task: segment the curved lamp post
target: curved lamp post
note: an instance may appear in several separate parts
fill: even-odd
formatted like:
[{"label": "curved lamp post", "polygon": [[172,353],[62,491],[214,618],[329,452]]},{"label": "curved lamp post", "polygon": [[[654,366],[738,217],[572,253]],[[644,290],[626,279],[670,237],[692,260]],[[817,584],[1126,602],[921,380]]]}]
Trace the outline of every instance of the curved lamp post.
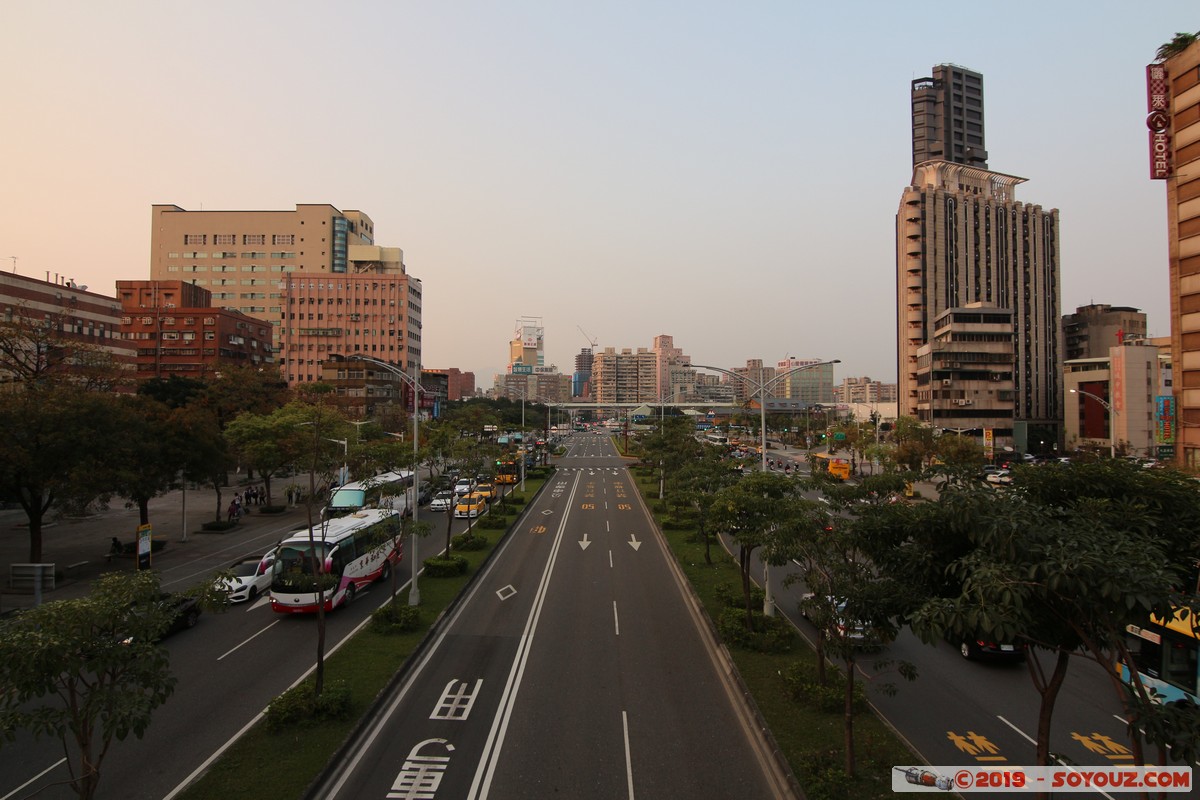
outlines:
[{"label": "curved lamp post", "polygon": [[[756,389],[760,407],[761,471],[767,472],[767,447],[765,406],[766,390],[775,386],[779,381],[796,373],[810,369],[840,363],[840,358],[798,366],[778,375],[766,382],[760,382],[745,376],[720,367],[696,364],[690,364],[694,368],[713,370],[741,381]],[[770,586],[769,565],[764,562],[764,601],[763,610],[764,616],[774,616],[773,598]]]},{"label": "curved lamp post", "polygon": [[413,391],[413,453],[414,461],[412,502],[411,506],[414,531],[412,538],[412,575],[409,596],[409,606],[416,606],[421,602],[418,584],[418,545],[419,537],[415,532],[419,508],[420,488],[418,452],[419,440],[418,395],[424,390],[419,381],[420,365],[413,366],[414,376],[410,376],[397,366],[381,360],[357,354],[345,356],[349,359],[364,361],[385,369],[400,377]]}]

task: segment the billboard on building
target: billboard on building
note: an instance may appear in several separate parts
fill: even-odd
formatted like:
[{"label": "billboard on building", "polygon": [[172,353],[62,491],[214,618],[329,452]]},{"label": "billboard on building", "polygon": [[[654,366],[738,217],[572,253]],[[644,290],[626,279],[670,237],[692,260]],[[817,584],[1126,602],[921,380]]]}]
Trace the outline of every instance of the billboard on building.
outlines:
[{"label": "billboard on building", "polygon": [[1148,115],[1145,121],[1149,130],[1150,174],[1151,179],[1163,181],[1172,175],[1170,126],[1171,120],[1169,105],[1169,84],[1164,64],[1151,64],[1146,67],[1147,83]]},{"label": "billboard on building", "polygon": [[1159,445],[1170,445],[1175,443],[1174,428],[1175,405],[1173,395],[1161,395],[1156,397],[1155,424],[1155,442]]}]

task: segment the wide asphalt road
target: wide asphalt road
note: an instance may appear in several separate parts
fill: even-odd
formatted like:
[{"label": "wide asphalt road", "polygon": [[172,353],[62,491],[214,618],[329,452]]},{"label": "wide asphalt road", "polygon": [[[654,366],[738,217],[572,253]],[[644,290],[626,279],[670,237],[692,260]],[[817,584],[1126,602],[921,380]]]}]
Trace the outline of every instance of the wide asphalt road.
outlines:
[{"label": "wide asphalt road", "polygon": [[653,528],[627,470],[607,437],[586,434],[569,437],[556,476],[514,530],[404,682],[382,703],[376,719],[314,795],[332,798],[486,798],[570,797],[576,800],[646,797],[764,798],[793,796],[789,785],[727,675],[727,668]]}]

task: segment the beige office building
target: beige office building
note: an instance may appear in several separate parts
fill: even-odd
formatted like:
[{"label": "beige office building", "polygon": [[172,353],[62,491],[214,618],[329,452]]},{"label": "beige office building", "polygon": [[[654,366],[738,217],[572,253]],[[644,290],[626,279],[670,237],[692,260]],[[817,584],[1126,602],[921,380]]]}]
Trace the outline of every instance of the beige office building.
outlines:
[{"label": "beige office building", "polygon": [[376,246],[374,221],[361,211],[342,211],[329,204],[298,204],[294,211],[189,211],[174,205],[152,206],[151,280],[181,280],[210,290],[213,306],[239,311],[272,324],[277,360],[289,384],[321,380],[323,362],[328,353],[369,355],[408,370],[420,364],[421,282],[407,274],[401,249]]}]

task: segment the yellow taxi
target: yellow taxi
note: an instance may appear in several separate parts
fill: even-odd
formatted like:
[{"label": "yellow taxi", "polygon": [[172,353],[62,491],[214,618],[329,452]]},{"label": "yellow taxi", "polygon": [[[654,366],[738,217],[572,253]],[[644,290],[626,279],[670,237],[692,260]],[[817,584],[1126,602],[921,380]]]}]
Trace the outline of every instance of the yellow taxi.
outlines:
[{"label": "yellow taxi", "polygon": [[484,495],[489,502],[497,497],[497,489],[493,484],[484,482],[485,483],[479,483],[476,488],[476,493]]},{"label": "yellow taxi", "polygon": [[479,516],[485,512],[487,505],[487,498],[479,492],[472,492],[459,499],[455,509],[454,516],[457,518],[474,518]]}]

